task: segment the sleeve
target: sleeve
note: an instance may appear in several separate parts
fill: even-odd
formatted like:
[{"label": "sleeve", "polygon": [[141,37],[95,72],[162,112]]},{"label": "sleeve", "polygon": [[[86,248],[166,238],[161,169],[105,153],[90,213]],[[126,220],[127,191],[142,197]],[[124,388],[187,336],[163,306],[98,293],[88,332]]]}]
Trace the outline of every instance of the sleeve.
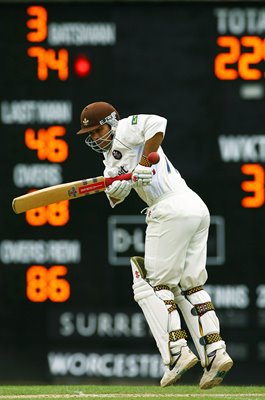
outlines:
[{"label": "sleeve", "polygon": [[146,141],[153,137],[156,133],[161,132],[162,132],[165,137],[165,133],[167,124],[167,120],[163,117],[156,115],[143,115],[144,119],[143,129],[142,133],[144,137],[144,141]]}]

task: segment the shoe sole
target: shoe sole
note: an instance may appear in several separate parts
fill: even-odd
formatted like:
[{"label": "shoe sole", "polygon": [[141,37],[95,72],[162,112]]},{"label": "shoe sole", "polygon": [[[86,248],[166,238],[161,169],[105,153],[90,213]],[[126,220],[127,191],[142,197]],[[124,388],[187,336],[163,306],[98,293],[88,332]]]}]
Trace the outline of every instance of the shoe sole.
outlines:
[{"label": "shoe sole", "polygon": [[171,379],[170,379],[165,383],[159,385],[162,387],[164,387],[172,385],[176,382],[190,369],[197,364],[199,360],[196,358],[194,358],[186,365],[184,369],[183,369],[175,376]]},{"label": "shoe sole", "polygon": [[222,365],[213,378],[209,381],[201,385],[200,386],[201,389],[210,389],[220,384],[223,380],[225,376],[233,366],[233,361],[228,361],[223,365]]}]

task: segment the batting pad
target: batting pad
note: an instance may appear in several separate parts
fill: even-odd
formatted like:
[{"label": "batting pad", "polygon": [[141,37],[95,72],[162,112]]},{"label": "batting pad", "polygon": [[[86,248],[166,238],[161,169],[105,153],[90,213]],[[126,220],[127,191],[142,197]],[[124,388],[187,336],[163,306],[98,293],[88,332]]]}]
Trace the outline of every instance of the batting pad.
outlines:
[{"label": "batting pad", "polygon": [[171,360],[171,354],[169,348],[169,315],[167,307],[163,301],[164,300],[159,299],[155,293],[153,288],[146,282],[144,278],[145,274],[143,268],[142,257],[132,257],[130,261],[132,269],[134,283],[133,284],[134,298],[141,308],[152,333],[165,365],[169,365]]},{"label": "batting pad", "polygon": [[201,344],[200,340],[203,336],[215,333],[220,333],[219,321],[214,310],[209,311],[202,315],[194,315],[194,305],[199,304],[211,302],[211,299],[208,293],[204,290],[200,290],[200,291],[187,296],[187,298],[182,295],[176,297],[177,305],[181,312],[188,328],[200,358],[202,367],[208,366],[208,362],[207,351],[208,354],[214,350],[220,349],[225,346],[223,341],[220,340],[206,346],[206,345]]}]

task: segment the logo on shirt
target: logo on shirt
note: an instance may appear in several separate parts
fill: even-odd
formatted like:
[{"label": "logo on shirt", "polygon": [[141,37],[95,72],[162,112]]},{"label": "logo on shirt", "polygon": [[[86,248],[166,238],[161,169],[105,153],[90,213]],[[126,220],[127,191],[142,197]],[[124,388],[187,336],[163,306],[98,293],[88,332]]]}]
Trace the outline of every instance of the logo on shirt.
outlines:
[{"label": "logo on shirt", "polygon": [[115,159],[120,160],[122,157],[122,153],[121,152],[117,150],[113,150],[112,154]]},{"label": "logo on shirt", "polygon": [[122,165],[124,166],[120,166],[118,170],[118,175],[120,175],[128,173],[129,170],[128,170],[126,166]]},{"label": "logo on shirt", "polygon": [[136,125],[137,124],[138,116],[139,115],[133,115],[132,119],[132,123],[131,121],[132,125]]}]

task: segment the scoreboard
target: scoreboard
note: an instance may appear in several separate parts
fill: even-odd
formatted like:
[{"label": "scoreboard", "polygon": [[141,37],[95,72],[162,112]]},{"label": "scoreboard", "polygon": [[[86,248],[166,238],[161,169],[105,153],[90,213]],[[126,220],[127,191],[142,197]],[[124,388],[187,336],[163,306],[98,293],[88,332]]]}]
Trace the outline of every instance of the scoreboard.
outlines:
[{"label": "scoreboard", "polygon": [[[77,136],[80,112],[84,106],[94,101],[108,101],[118,109],[122,117],[139,113],[160,114],[169,120],[163,149],[190,186],[204,199],[211,213],[211,225],[208,245],[207,266],[209,277],[206,288],[212,297],[221,323],[221,334],[236,365],[225,381],[232,384],[264,384],[265,340],[265,249],[264,245],[265,189],[265,9],[260,2],[241,3],[197,2],[122,2],[0,3],[0,83],[1,174],[0,225],[0,313],[1,319],[0,342],[1,355],[0,382],[106,382],[125,379],[131,381],[148,380],[158,382],[162,374],[161,360],[140,309],[133,299],[129,256],[144,254],[145,220],[141,213],[144,204],[132,193],[123,204],[111,209],[103,193],[69,202],[65,201],[15,215],[11,206],[13,198],[33,190],[66,182],[102,175],[103,166],[101,157],[84,145],[84,137]],[[200,365],[183,377],[183,382],[196,383],[201,375]]]}]

